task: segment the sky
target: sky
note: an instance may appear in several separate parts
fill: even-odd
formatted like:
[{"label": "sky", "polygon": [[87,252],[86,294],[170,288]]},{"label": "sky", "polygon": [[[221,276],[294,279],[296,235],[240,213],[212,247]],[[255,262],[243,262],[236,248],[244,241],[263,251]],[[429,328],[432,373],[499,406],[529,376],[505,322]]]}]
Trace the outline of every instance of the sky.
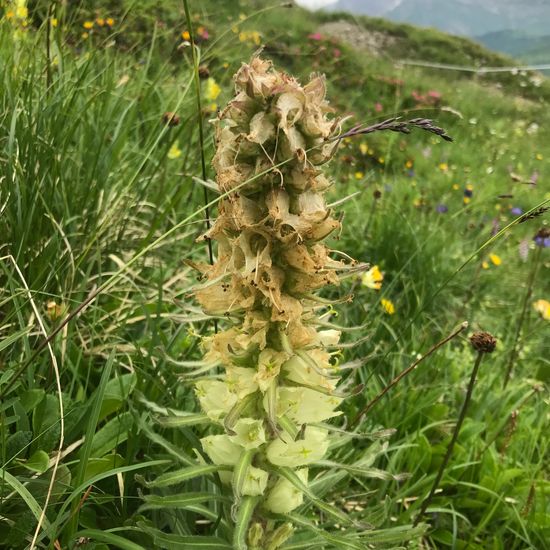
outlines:
[{"label": "sky", "polygon": [[323,7],[336,2],[336,0],[296,0],[296,3],[301,6],[307,8],[311,9],[315,9]]}]

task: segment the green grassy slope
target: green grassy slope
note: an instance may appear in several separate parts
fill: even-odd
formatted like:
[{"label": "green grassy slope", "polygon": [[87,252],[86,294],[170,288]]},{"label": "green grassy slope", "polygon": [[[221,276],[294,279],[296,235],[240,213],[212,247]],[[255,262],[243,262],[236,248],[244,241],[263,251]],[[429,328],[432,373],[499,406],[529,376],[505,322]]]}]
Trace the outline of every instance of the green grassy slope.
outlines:
[{"label": "green grassy slope", "polygon": [[[143,510],[141,474],[147,479],[193,462],[203,427],[168,429],[154,420],[167,408],[196,412],[192,378],[183,362],[200,358],[199,336],[213,330],[188,295],[196,277],[184,260],[207,258],[207,249],[193,240],[203,231],[203,189],[193,178],[201,175],[201,153],[189,50],[180,36],[186,28],[181,3],[132,2],[96,2],[91,9],[69,6],[52,29],[48,64],[45,2],[33,4],[27,27],[4,17],[0,24],[0,460],[0,539],[6,548],[27,548],[47,501],[47,516],[38,538],[43,547],[72,547],[79,536],[90,537],[89,548],[176,547],[169,535],[231,537],[224,508],[208,500],[176,510]],[[354,304],[336,306],[339,326],[366,325],[362,332],[345,333],[346,343],[368,335],[359,345],[345,350],[343,360],[366,359],[366,364],[351,375],[366,388],[342,407],[350,421],[393,377],[464,320],[498,337],[497,353],[485,359],[463,431],[428,517],[431,527],[416,547],[495,549],[545,548],[548,540],[547,385],[550,375],[548,321],[532,309],[534,300],[550,300],[549,249],[534,248],[533,236],[549,214],[508,228],[480,251],[480,247],[524,212],[550,198],[550,113],[550,83],[532,74],[479,75],[413,67],[396,62],[404,58],[472,66],[505,66],[511,61],[466,40],[408,26],[340,14],[318,15],[256,1],[191,1],[201,60],[212,80],[201,81],[206,134],[203,149],[207,162],[213,154],[212,131],[206,121],[232,96],[231,75],[262,45],[266,56],[304,81],[313,70],[326,73],[330,100],[337,112],[367,125],[391,116],[434,118],[456,140],[450,144],[417,129],[410,135],[379,133],[344,141],[331,167],[334,184],[330,201],[359,193],[337,208],[344,217],[344,231],[330,245],[358,259],[379,265],[385,276],[381,291],[373,291],[354,279],[327,295],[334,298],[353,292]],[[352,476],[323,483],[327,499],[358,518],[383,529],[410,524],[430,488],[460,409],[474,356],[462,335],[420,366],[371,411],[358,428],[363,434],[396,429],[386,445],[367,437],[332,450],[331,460],[350,463],[371,453],[374,458],[372,477]],[[319,31],[327,23],[344,19],[389,38],[377,55]],[[180,483],[176,492],[220,492],[214,477]],[[510,383],[502,388],[524,302],[527,306]],[[334,527],[307,504],[300,512],[326,528]],[[287,548],[307,548],[308,534],[298,533]],[[47,493],[58,447],[63,450],[51,492]],[[178,113],[179,126],[163,125],[164,112]],[[79,313],[65,326],[60,325],[67,312]],[[60,422],[59,387],[62,391],[64,425]],[[62,327],[45,347],[43,336]],[[382,301],[391,300],[396,313],[389,314]],[[339,547],[315,539],[318,549]],[[96,21],[113,17],[112,27]]]}]

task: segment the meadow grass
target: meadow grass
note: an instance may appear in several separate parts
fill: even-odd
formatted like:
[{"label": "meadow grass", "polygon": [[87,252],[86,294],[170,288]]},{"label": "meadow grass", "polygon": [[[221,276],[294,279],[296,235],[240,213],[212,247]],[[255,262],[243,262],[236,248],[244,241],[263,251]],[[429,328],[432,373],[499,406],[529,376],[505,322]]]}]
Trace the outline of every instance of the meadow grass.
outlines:
[{"label": "meadow grass", "polygon": [[[88,537],[90,548],[200,548],[200,542],[229,548],[232,528],[226,497],[215,474],[206,471],[160,488],[153,485],[168,471],[196,466],[203,426],[181,418],[173,429],[159,418],[198,412],[188,363],[201,358],[200,337],[213,331],[213,320],[201,312],[188,293],[197,280],[185,260],[207,260],[207,247],[194,242],[205,226],[200,147],[190,50],[181,43],[186,20],[180,3],[103,4],[90,10],[72,6],[51,30],[48,60],[45,4],[38,3],[24,30],[5,17],[0,22],[0,461],[0,546],[8,548],[75,546],[78,537]],[[477,254],[490,238],[519,216],[511,207],[527,211],[548,200],[549,150],[548,81],[536,86],[529,73],[483,79],[396,65],[393,59],[423,43],[431,60],[499,64],[508,61],[430,32],[359,18],[359,23],[384,32],[402,33],[399,49],[377,56],[355,51],[338,38],[309,37],[327,18],[285,8],[265,9],[265,2],[190,2],[193,23],[206,28],[210,36],[199,44],[199,60],[222,90],[219,98],[208,97],[208,80],[201,81],[205,125],[204,156],[211,159],[214,145],[208,119],[232,94],[231,75],[261,44],[278,65],[303,79],[313,70],[326,73],[330,98],[337,111],[367,124],[398,113],[435,118],[455,140],[451,145],[418,130],[409,136],[386,133],[344,141],[331,169],[335,182],[329,201],[360,193],[336,208],[344,217],[344,230],[332,247],[380,267],[385,277],[380,291],[370,290],[355,278],[324,294],[331,301],[353,292],[354,303],[335,305],[338,325],[365,327],[345,334],[346,344],[369,337],[344,351],[342,362],[364,360],[349,382],[366,384],[362,393],[344,402],[344,415],[350,422],[395,376],[463,321],[497,336],[497,351],[483,362],[468,412],[449,465],[425,517],[431,528],[424,534],[401,535],[399,529],[413,522],[442,462],[464,395],[475,356],[464,333],[439,350],[405,378],[360,421],[361,437],[332,448],[328,469],[311,484],[317,496],[372,526],[371,544],[393,548],[410,538],[410,547],[546,549],[548,537],[548,321],[533,311],[532,301],[550,298],[548,250],[542,248],[509,384],[502,387],[536,253],[532,238],[549,214],[509,227]],[[295,518],[300,528],[284,548],[342,548],[342,541],[324,539],[315,529],[334,528],[334,521],[306,503]],[[172,509],[154,502],[152,495],[192,494]],[[433,106],[412,100],[412,91],[425,95],[432,89],[442,96]],[[115,24],[84,29],[83,23],[112,16]],[[162,121],[164,112],[176,112],[181,122],[175,127]],[[363,462],[363,470],[339,470],[336,465]],[[396,312],[389,315],[381,300],[391,300]],[[44,337],[62,327],[46,346]]]}]

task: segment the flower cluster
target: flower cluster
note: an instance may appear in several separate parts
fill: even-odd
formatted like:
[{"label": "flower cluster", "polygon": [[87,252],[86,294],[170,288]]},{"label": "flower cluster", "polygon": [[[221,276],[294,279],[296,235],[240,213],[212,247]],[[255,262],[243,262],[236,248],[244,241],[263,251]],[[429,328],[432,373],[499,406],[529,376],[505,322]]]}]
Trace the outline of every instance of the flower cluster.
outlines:
[{"label": "flower cluster", "polygon": [[26,0],[8,0],[4,9],[4,16],[11,24],[13,31],[13,36],[14,40],[18,40],[22,35],[22,34],[27,28],[29,24],[29,12]]},{"label": "flower cluster", "polygon": [[319,168],[333,156],[338,142],[329,140],[339,132],[339,119],[330,118],[331,109],[325,99],[325,82],[323,76],[314,76],[305,87],[289,76],[274,69],[269,61],[256,57],[235,74],[236,96],[219,115],[216,124],[216,153],[213,160],[219,191],[227,194],[220,202],[219,217],[203,238],[217,241],[217,260],[213,265],[193,264],[202,274],[202,282],[194,293],[204,310],[213,315],[225,314],[233,325],[205,339],[206,362],[224,367],[223,377],[203,379],[196,384],[196,393],[204,412],[223,432],[202,438],[203,448],[214,464],[232,468],[232,472],[220,472],[223,481],[231,482],[236,500],[246,495],[262,496],[257,512],[288,513],[302,503],[303,495],[296,485],[277,474],[277,467],[292,467],[303,485],[307,483],[309,465],[323,458],[328,448],[328,429],[317,424],[340,414],[336,409],[343,400],[335,394],[339,369],[333,364],[331,350],[338,346],[339,331],[318,329],[315,313],[317,289],[339,282],[339,271],[352,267],[331,258],[330,251],[321,241],[341,225],[331,215],[322,194],[332,185]]}]

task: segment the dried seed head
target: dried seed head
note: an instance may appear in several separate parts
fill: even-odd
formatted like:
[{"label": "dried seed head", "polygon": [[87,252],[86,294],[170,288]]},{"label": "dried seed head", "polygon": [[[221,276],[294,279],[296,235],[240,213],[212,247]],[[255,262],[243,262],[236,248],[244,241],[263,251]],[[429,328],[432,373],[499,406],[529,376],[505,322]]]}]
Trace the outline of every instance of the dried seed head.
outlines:
[{"label": "dried seed head", "polygon": [[375,191],[374,189],[373,196],[375,200],[381,199],[382,193],[380,190],[376,189]]},{"label": "dried seed head", "polygon": [[198,72],[199,78],[204,79],[205,79],[209,78],[210,74],[209,68],[205,65],[202,65],[198,67]]},{"label": "dried seed head", "polygon": [[474,332],[470,337],[470,341],[472,345],[475,350],[481,353],[492,353],[496,347],[497,339],[487,332]]},{"label": "dried seed head", "polygon": [[162,122],[170,127],[174,127],[179,125],[180,123],[180,118],[176,113],[170,112],[165,112],[162,117]]}]

